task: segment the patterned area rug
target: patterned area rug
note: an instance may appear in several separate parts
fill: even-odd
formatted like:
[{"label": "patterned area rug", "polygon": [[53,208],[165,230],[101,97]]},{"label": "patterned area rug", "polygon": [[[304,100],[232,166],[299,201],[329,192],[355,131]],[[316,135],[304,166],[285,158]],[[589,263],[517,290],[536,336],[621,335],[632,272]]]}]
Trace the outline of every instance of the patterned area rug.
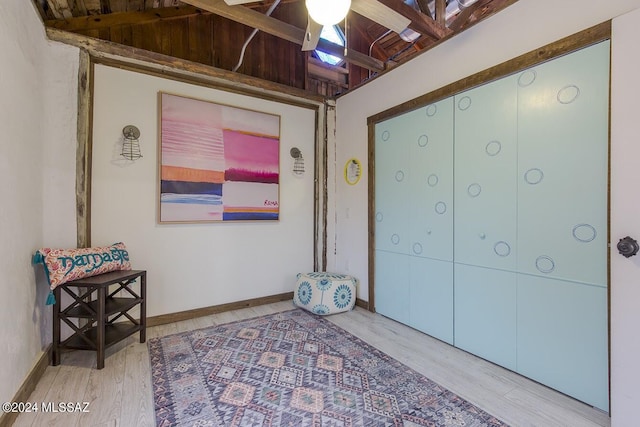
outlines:
[{"label": "patterned area rug", "polygon": [[506,426],[502,422],[477,407],[319,316],[298,309],[291,311],[148,340],[157,426],[435,426]]}]

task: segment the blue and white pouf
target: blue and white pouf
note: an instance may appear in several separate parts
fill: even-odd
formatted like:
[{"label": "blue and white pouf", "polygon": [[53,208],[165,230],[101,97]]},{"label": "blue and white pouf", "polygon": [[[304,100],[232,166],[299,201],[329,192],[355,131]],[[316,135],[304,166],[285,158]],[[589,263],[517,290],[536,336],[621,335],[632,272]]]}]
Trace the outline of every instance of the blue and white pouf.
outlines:
[{"label": "blue and white pouf", "polygon": [[349,275],[324,272],[314,272],[310,273],[298,273],[296,287],[294,291],[293,303],[299,307],[319,315],[327,315],[352,310],[355,304],[356,298],[356,288],[357,280],[353,277]]}]

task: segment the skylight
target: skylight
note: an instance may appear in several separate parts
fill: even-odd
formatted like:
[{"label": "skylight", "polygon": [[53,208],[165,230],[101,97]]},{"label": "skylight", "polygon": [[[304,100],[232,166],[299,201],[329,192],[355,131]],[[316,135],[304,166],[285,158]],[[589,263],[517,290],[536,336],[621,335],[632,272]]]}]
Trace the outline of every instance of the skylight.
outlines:
[{"label": "skylight", "polygon": [[[340,28],[336,25],[334,26],[324,26],[322,30],[320,38],[321,38],[339,45],[344,46],[345,44],[345,38]],[[335,65],[340,65],[344,62],[341,58],[322,52],[318,50],[315,50],[315,54],[317,55],[320,60],[328,64]]]}]

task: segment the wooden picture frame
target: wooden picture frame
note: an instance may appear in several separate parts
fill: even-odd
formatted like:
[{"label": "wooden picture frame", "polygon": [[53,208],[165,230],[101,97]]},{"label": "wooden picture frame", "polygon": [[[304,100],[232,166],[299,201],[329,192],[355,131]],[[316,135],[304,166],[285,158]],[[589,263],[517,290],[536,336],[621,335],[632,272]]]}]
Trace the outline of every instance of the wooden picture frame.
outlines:
[{"label": "wooden picture frame", "polygon": [[228,221],[279,220],[279,176],[280,116],[276,115],[163,92],[159,92],[158,197],[158,223],[194,223]]}]

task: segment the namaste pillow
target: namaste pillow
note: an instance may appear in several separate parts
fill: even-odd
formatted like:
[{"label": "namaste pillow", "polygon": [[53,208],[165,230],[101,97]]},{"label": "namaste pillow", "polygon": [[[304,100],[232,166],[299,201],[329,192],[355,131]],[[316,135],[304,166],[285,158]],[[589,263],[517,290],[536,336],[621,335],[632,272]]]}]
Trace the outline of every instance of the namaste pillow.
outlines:
[{"label": "namaste pillow", "polygon": [[120,242],[106,247],[101,247],[70,249],[58,249],[44,248],[37,251],[33,259],[33,263],[42,263],[51,289],[61,284],[78,279],[117,270],[130,270],[131,266],[128,253],[124,244]]}]

